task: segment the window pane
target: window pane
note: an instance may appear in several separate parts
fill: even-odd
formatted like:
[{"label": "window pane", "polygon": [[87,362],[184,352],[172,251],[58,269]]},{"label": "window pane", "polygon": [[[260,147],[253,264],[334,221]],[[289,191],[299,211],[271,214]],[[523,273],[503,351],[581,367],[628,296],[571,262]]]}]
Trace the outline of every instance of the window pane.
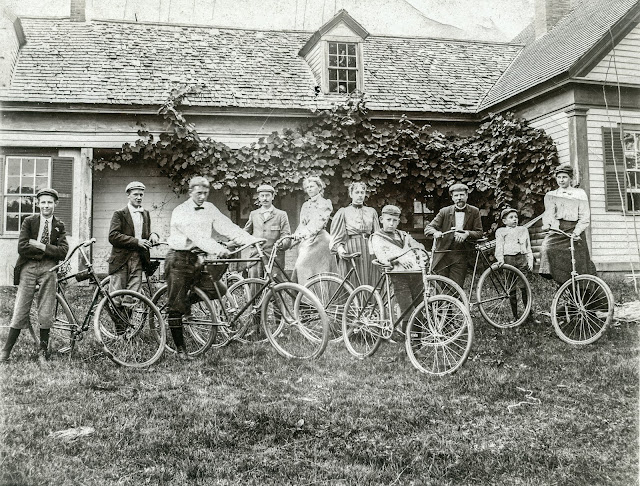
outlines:
[{"label": "window pane", "polygon": [[337,52],[337,44],[334,42],[330,42],[329,45],[329,53],[332,54],[336,54]]},{"label": "window pane", "polygon": [[625,133],[624,136],[624,150],[627,151],[635,151],[634,142],[635,142],[633,133]]},{"label": "window pane", "polygon": [[356,71],[348,71],[348,81],[353,82],[357,81],[356,80]]},{"label": "window pane", "polygon": [[356,58],[354,57],[348,57],[348,67],[355,68],[356,66]]},{"label": "window pane", "polygon": [[344,56],[339,56],[339,63],[338,61],[339,67],[346,67],[347,63],[346,62],[346,57]]},{"label": "window pane", "polygon": [[48,187],[48,177],[36,177],[35,190],[36,192],[40,190]]},{"label": "window pane", "polygon": [[39,177],[48,177],[49,173],[48,171],[49,167],[49,163],[48,159],[37,159],[36,162],[36,176]]},{"label": "window pane", "polygon": [[343,56],[346,55],[346,44],[342,43],[341,43],[339,44],[338,45],[338,53]]},{"label": "window pane", "polygon": [[24,213],[32,213],[34,212],[33,205],[33,199],[35,198],[29,197],[22,197],[21,200],[21,212]]},{"label": "window pane", "polygon": [[15,194],[19,192],[20,177],[18,176],[11,176],[7,178],[7,191],[5,191],[9,194]]},{"label": "window pane", "polygon": [[348,92],[347,87],[345,83],[340,83],[338,87],[338,92],[341,93],[346,93]]},{"label": "window pane", "polygon": [[9,231],[19,231],[20,227],[19,218],[18,214],[10,213],[8,213],[6,217],[6,230]]},{"label": "window pane", "polygon": [[23,178],[22,181],[22,185],[20,189],[20,192],[24,194],[33,194],[35,193],[34,182],[33,178]]},{"label": "window pane", "polygon": [[350,93],[354,92],[356,88],[355,83],[347,83],[347,92]]},{"label": "window pane", "polygon": [[346,81],[346,71],[344,70],[339,70],[338,73],[338,79],[342,81]]},{"label": "window pane", "polygon": [[7,174],[10,176],[19,176],[20,174],[20,158],[8,158],[7,161],[8,162],[7,167]]},{"label": "window pane", "polygon": [[337,66],[337,56],[333,55],[330,55],[329,58],[329,66],[331,66],[332,67]]},{"label": "window pane", "polygon": [[348,55],[353,56],[355,56],[356,52],[355,53],[356,45],[354,44],[348,44],[348,52],[347,50]]},{"label": "window pane", "polygon": [[337,92],[338,90],[338,86],[336,81],[330,81],[329,86],[329,91],[332,92]]},{"label": "window pane", "polygon": [[334,81],[337,80],[337,70],[329,70],[329,77],[330,81]]},{"label": "window pane", "polygon": [[22,176],[24,177],[31,178],[34,176],[35,172],[35,159],[31,158],[26,158],[28,159],[23,159],[22,168]]},{"label": "window pane", "polygon": [[8,197],[6,200],[6,208],[7,212],[19,212],[20,204],[20,200],[22,199],[18,198]]},{"label": "window pane", "polygon": [[627,205],[628,203],[627,209],[630,211],[635,211],[640,210],[640,193],[636,192],[631,192],[627,193]]}]

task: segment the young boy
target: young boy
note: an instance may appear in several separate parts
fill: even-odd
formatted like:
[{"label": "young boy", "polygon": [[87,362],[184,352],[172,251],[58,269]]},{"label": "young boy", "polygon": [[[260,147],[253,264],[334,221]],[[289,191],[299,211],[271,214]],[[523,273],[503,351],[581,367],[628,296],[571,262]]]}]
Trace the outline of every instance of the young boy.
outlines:
[{"label": "young boy", "polygon": [[[534,259],[527,228],[518,225],[518,213],[516,209],[508,207],[501,212],[501,218],[505,226],[496,230],[496,241],[495,256],[499,265],[508,264],[513,266],[522,271],[525,275],[530,274],[533,268]],[[515,288],[510,295],[510,302],[513,315],[516,320],[518,317],[518,312],[517,291]],[[523,304],[525,308],[527,304],[527,296],[526,287],[521,288]],[[534,317],[529,318],[534,322],[536,322]]]},{"label": "young boy", "polygon": [[[380,220],[382,229],[373,233],[370,239],[371,249],[380,263],[389,264],[389,260],[403,253],[410,248],[419,248],[424,249],[423,245],[418,242],[407,233],[396,229],[400,220],[401,211],[397,206],[387,205],[382,210]],[[408,309],[416,298],[422,294],[423,285],[422,276],[416,252],[409,252],[396,260],[392,263],[393,267],[390,276],[396,300],[400,309],[401,313]]]},{"label": "young boy", "polygon": [[38,312],[38,319],[40,326],[40,348],[38,354],[38,362],[44,365],[48,359],[48,350],[49,334],[55,310],[55,298],[57,282],[56,273],[48,271],[67,256],[68,248],[64,223],[52,215],[59,198],[56,190],[49,188],[39,190],[36,196],[40,213],[25,218],[21,226],[18,242],[18,251],[19,257],[14,270],[14,284],[19,285],[8,336],[4,346],[0,352],[0,362],[7,361],[21,330],[30,327],[29,315],[37,284],[39,285]]}]

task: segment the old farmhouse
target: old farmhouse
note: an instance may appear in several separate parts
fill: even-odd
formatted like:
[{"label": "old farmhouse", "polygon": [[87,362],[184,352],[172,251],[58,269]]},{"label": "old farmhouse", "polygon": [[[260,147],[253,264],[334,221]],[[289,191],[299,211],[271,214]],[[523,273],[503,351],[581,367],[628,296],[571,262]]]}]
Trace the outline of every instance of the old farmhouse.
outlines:
[{"label": "old farmhouse", "polygon": [[[426,122],[441,131],[465,134],[474,130],[490,112],[512,111],[548,133],[557,144],[561,161],[572,163],[589,195],[593,221],[589,237],[594,261],[600,271],[626,271],[640,262],[636,213],[640,203],[640,4],[635,0],[537,0],[535,21],[510,43],[375,35],[343,9],[316,31],[275,31],[139,22],[86,19],[83,0],[73,0],[70,18],[18,18],[5,10],[0,27],[0,109],[0,179],[2,186],[0,217],[0,285],[10,284],[20,220],[36,210],[32,196],[38,187],[51,185],[63,194],[57,211],[70,228],[74,242],[93,236],[98,240],[93,256],[98,268],[104,268],[108,252],[107,231],[112,212],[125,205],[124,186],[132,179],[141,179],[148,187],[144,205],[151,210],[156,232],[167,234],[170,212],[179,202],[155,167],[123,168],[117,171],[93,172],[89,161],[136,139],[140,122],[156,133],[163,129],[155,112],[175,85],[204,84],[206,89],[184,112],[203,135],[237,148],[281,128],[296,126],[316,109],[328,107],[354,90],[363,91],[375,118],[388,119],[403,115]],[[302,194],[280,200],[295,226]],[[224,209],[224,199],[214,193],[212,200]],[[336,54],[344,55],[347,62],[336,65]],[[241,220],[248,207],[231,216]]]}]

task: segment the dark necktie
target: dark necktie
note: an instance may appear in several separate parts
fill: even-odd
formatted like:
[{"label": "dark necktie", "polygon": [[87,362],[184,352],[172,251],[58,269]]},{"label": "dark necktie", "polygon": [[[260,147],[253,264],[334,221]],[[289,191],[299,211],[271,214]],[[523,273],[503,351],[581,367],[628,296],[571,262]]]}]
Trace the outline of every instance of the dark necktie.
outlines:
[{"label": "dark necktie", "polygon": [[193,208],[195,209],[193,210],[197,210],[195,211],[206,209],[202,206],[197,206]]},{"label": "dark necktie", "polygon": [[49,224],[48,220],[45,220],[45,223],[42,235],[40,242],[44,244],[49,244]]},{"label": "dark necktie", "polygon": [[358,204],[360,205],[352,203],[352,206],[357,209],[361,209],[363,206],[362,204]]},{"label": "dark necktie", "polygon": [[454,210],[456,212],[465,212],[466,208],[467,207],[460,209],[456,207]]}]

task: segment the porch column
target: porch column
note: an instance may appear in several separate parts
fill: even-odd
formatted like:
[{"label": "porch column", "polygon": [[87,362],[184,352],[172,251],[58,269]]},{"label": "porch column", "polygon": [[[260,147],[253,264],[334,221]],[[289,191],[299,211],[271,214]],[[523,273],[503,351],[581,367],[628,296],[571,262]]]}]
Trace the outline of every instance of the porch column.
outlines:
[{"label": "porch column", "polygon": [[[590,196],[589,160],[588,147],[587,116],[588,108],[578,107],[575,106],[566,112],[568,119],[569,143],[569,159],[575,173],[575,182]],[[591,228],[589,227],[585,232],[585,236],[590,252],[592,247],[591,234]]]}]

